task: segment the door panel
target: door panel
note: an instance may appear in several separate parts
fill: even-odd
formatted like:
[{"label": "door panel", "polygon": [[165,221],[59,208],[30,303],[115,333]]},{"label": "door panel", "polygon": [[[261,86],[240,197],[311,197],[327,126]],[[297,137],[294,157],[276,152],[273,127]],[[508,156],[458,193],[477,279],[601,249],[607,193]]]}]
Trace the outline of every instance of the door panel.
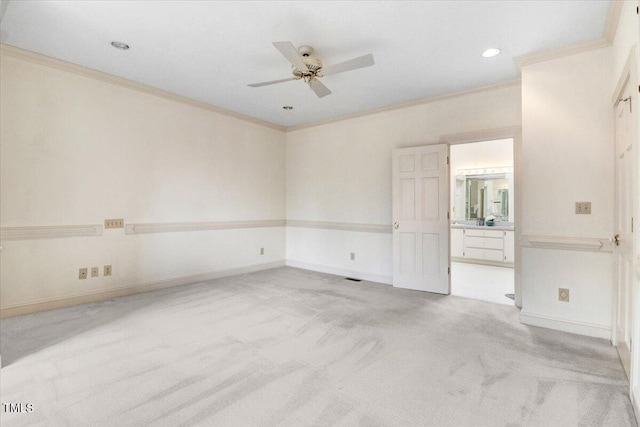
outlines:
[{"label": "door panel", "polygon": [[439,217],[439,186],[440,186],[438,177],[422,178],[422,188],[423,192],[422,197],[422,217],[423,221],[438,221]]},{"label": "door panel", "polygon": [[400,267],[400,273],[404,275],[414,275],[416,271],[415,266],[416,257],[415,256],[415,233],[404,233],[400,233],[400,245],[399,249]]},{"label": "door panel", "polygon": [[633,225],[634,207],[637,202],[634,196],[637,190],[637,184],[634,179],[635,159],[637,147],[637,142],[635,118],[632,108],[637,108],[637,104],[635,94],[632,100],[631,79],[629,79],[623,89],[621,99],[615,104],[615,185],[615,233],[618,238],[619,244],[615,247],[616,271],[615,309],[613,342],[616,346],[626,373],[630,377],[631,372],[633,324],[634,308],[632,304],[634,280],[633,231]]},{"label": "door panel", "polygon": [[448,145],[433,145],[429,146],[393,150],[392,157],[393,216],[394,220],[393,242],[394,286],[410,289],[446,294],[450,294],[449,267],[449,221],[447,217],[448,201],[448,168],[447,163]]},{"label": "door panel", "polygon": [[415,220],[415,205],[416,201],[415,192],[415,179],[412,178],[408,179],[401,179],[401,213],[400,218],[404,220]]},{"label": "door panel", "polygon": [[423,263],[423,274],[426,276],[436,277],[440,274],[439,267],[439,234],[423,234],[422,237],[423,255],[422,259]]}]

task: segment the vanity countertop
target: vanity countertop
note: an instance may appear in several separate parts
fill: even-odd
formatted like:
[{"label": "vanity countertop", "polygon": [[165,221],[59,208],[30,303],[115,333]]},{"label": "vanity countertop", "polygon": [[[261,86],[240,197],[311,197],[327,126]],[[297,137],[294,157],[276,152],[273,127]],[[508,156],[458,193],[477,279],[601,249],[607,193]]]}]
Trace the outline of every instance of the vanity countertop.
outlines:
[{"label": "vanity countertop", "polygon": [[488,225],[481,226],[468,224],[458,223],[453,223],[452,225],[451,223],[451,228],[466,229],[485,229],[492,230],[490,229],[501,230],[514,230],[514,226],[512,225],[502,225],[486,226]]}]

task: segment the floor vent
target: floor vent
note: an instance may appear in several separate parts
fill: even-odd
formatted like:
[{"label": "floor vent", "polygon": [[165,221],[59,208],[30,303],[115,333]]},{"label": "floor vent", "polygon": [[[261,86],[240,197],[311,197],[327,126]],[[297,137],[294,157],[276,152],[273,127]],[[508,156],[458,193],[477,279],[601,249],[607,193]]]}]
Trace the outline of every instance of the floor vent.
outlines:
[{"label": "floor vent", "polygon": [[505,297],[509,298],[509,299],[513,300],[515,299],[515,295],[510,293],[506,294],[505,293]]},{"label": "floor vent", "polygon": [[347,277],[344,279],[356,282],[360,282],[362,280],[360,279],[355,278]]}]

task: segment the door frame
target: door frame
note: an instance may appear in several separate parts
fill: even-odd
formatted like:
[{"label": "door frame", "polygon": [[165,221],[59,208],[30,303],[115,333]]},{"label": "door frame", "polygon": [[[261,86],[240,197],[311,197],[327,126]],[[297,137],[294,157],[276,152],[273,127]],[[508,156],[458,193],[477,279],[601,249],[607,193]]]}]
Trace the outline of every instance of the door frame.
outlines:
[{"label": "door frame", "polygon": [[447,143],[449,146],[462,144],[512,138],[513,142],[514,168],[514,275],[514,298],[515,306],[522,309],[522,278],[521,255],[521,244],[520,233],[523,198],[521,161],[522,151],[522,130],[521,126],[487,129],[469,132],[446,135],[441,136],[438,143]]},{"label": "door frame", "polygon": [[[640,409],[640,352],[637,347],[640,343],[640,309],[636,309],[640,306],[640,263],[636,263],[635,279],[632,283],[631,305],[636,307],[631,320],[632,324],[632,351],[630,365],[630,397],[637,411]],[[611,99],[611,112],[614,123],[614,132],[613,137],[614,145],[613,149],[614,163],[616,154],[615,139],[615,114],[618,101],[627,82],[635,77],[636,81],[632,83],[632,89],[639,84],[638,77],[638,60],[636,54],[636,46],[631,49],[621,73]],[[636,104],[633,109],[637,127],[635,134],[634,148],[636,152],[632,164],[632,176],[637,185],[632,190],[636,198],[632,213],[636,223],[635,228],[640,226],[640,187],[637,183],[640,176],[640,86],[635,96]],[[613,285],[611,342],[614,347],[617,342],[618,314],[617,293],[618,289],[617,276],[618,269],[616,264],[614,270]],[[640,232],[633,232],[633,259],[640,261]],[[617,218],[617,211],[613,215]],[[638,418],[640,412],[636,412]]]}]

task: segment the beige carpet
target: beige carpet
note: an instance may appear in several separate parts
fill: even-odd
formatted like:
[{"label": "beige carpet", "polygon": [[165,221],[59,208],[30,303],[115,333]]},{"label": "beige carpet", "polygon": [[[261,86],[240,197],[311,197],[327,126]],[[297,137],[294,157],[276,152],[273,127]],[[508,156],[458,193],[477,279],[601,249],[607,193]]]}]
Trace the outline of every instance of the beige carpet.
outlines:
[{"label": "beige carpet", "polygon": [[288,268],[271,270],[65,309],[3,320],[1,326],[1,403],[32,403],[33,413],[1,413],[3,426],[458,426],[636,426],[628,394],[628,383],[614,349],[605,341],[520,325],[516,308],[462,298],[407,291],[368,282],[354,283],[335,276]]}]

